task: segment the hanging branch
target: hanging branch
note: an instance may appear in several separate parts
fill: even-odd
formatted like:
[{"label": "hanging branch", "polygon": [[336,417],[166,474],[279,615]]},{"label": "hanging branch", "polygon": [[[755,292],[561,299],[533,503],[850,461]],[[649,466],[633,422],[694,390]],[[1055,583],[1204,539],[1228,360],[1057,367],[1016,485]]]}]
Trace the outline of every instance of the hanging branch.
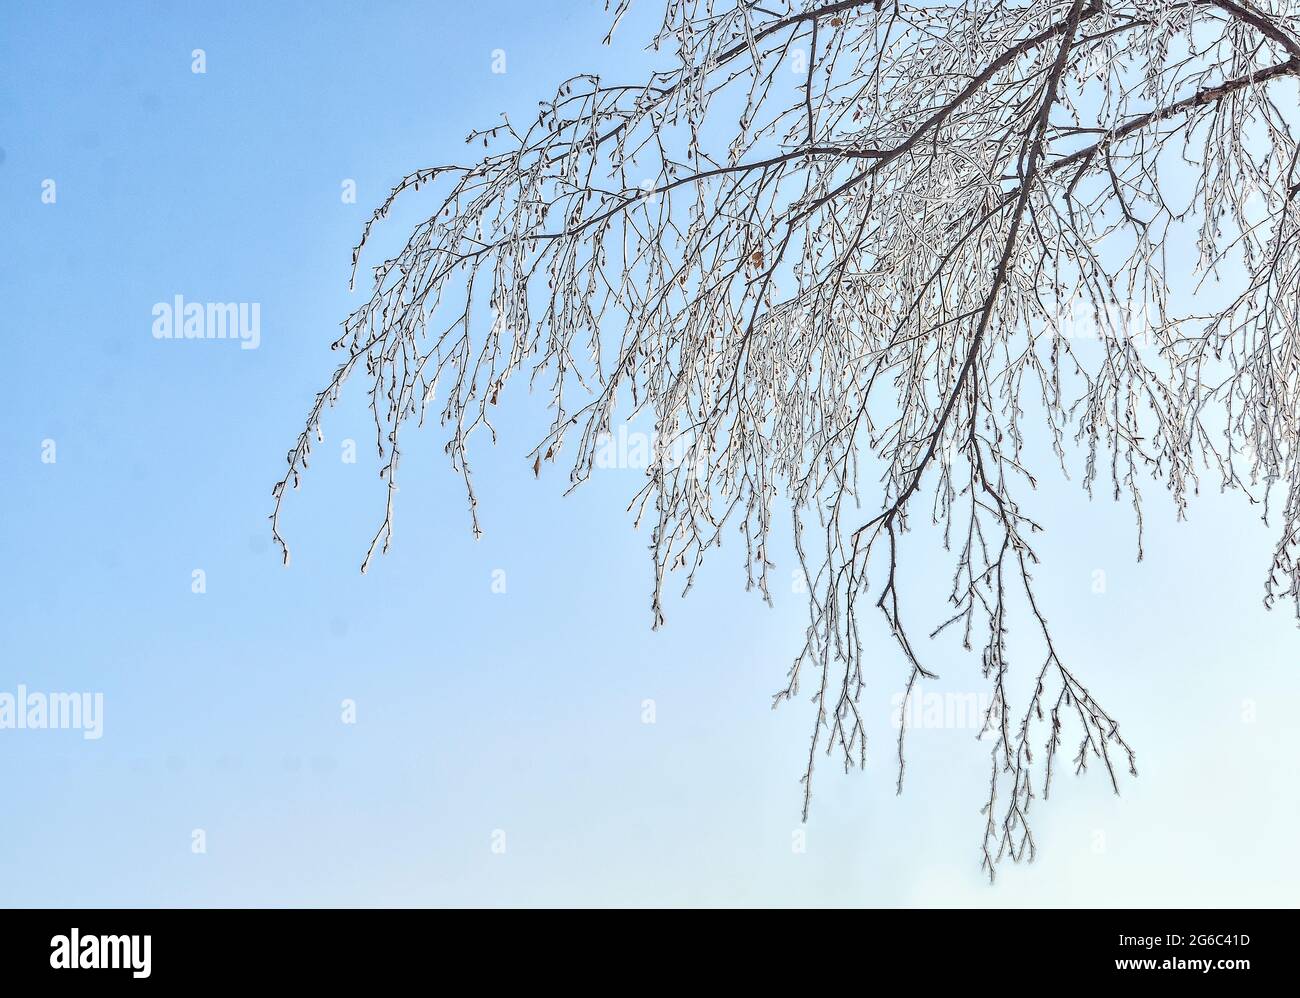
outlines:
[{"label": "hanging branch", "polygon": [[[651,526],[653,626],[663,624],[663,587],[674,570],[688,591],[707,553],[734,529],[743,537],[747,586],[770,600],[769,538],[777,505],[788,506],[809,604],[808,630],[777,704],[811,685],[813,720],[802,790],[806,818],[818,755],[838,756],[846,768],[865,764],[863,597],[882,615],[903,660],[906,698],[932,677],[903,604],[905,537],[926,517],[954,557],[949,613],[931,634],[955,627],[979,656],[992,695],[982,734],[992,750],[982,860],[991,879],[999,860],[1033,857],[1030,802],[1049,791],[1062,739],[1077,737],[1076,772],[1098,762],[1118,793],[1120,768],[1136,774],[1134,754],[1111,717],[1059,656],[1033,580],[1035,523],[1020,505],[1047,447],[1064,474],[1077,454],[1089,495],[1102,482],[1133,505],[1142,557],[1142,478],[1166,485],[1180,515],[1207,472],[1281,522],[1264,601],[1300,600],[1300,210],[1300,151],[1292,130],[1300,65],[1300,20],[1292,0],[1066,0],[921,6],[877,0],[818,3],[669,0],[652,46],[675,62],[634,85],[575,75],[523,125],[509,119],[468,137],[474,158],[409,174],[377,209],[353,255],[354,275],[372,233],[400,197],[429,185],[437,205],[395,256],[373,267],[368,300],[343,323],[342,362],[315,402],[274,493],[273,535],[289,559],[279,520],[288,485],[297,486],[325,412],[355,373],[367,383],[387,501],[361,570],[391,545],[402,427],[435,415],[479,533],[469,446],[516,375],[548,392],[550,419],[528,458],[535,472],[567,453],[571,488],[591,476],[600,442],[618,421],[648,412],[662,446],[629,508]],[[1201,314],[1178,306],[1169,252],[1194,246],[1200,279],[1232,279],[1235,296]],[[1025,706],[1013,707],[1008,637],[1017,609],[1044,653]],[[905,726],[897,738],[897,789],[904,787]],[[1073,334],[1082,323],[1096,332],[1086,346]]]}]

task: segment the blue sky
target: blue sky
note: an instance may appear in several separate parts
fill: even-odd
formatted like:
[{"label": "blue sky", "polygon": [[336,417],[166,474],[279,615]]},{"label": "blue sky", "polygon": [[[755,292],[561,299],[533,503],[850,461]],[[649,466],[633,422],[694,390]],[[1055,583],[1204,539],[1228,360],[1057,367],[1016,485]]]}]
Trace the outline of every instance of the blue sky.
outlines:
[{"label": "blue sky", "polygon": [[[90,742],[73,731],[0,731],[0,903],[31,905],[849,904],[1242,905],[1295,901],[1300,634],[1290,610],[1260,607],[1272,536],[1240,496],[1202,495],[1184,524],[1151,488],[1145,562],[1136,565],[1131,513],[1048,476],[1034,509],[1045,526],[1040,594],[1069,656],[1136,745],[1140,775],[1115,799],[1098,776],[1062,779],[1038,812],[1039,859],[987,883],[978,870],[979,796],[988,756],[969,730],[914,731],[907,792],[894,797],[888,706],[903,672],[886,634],[877,632],[871,710],[880,725],[866,774],[822,763],[805,852],[792,850],[809,713],[803,703],[768,709],[803,635],[803,598],[777,590],[775,609],[744,593],[738,551],[722,549],[689,599],[669,604],[667,628],[650,633],[648,543],[623,511],[640,472],[612,470],[565,499],[563,470],[531,476],[532,426],[508,421],[497,449],[480,448],[476,475],[486,536],[476,543],[435,432],[413,449],[399,501],[394,549],[365,578],[356,571],[383,503],[360,389],[330,415],[317,461],[284,516],[295,559],[286,570],[269,540],[270,491],[312,398],[336,362],[326,347],[356,299],[346,291],[351,248],[370,209],[406,171],[464,156],[464,135],[508,110],[526,116],[560,79],[580,69],[634,77],[653,11],[636,11],[607,50],[600,3],[398,4],[5,4],[0,31],[0,210],[4,231],[0,446],[5,500],[1,531],[0,689],[89,690],[105,694],[104,737]],[[261,346],[154,340],[151,308],[180,294],[191,300],[260,302]],[[944,691],[979,691],[978,662],[936,648]],[[938,596],[949,579],[947,562],[915,538],[915,585]],[[352,466],[338,457],[350,437],[364,456]],[[506,51],[507,73],[491,73],[492,50]],[[207,73],[191,73],[193,49],[206,51]],[[340,201],[344,180],[356,180],[357,204]],[[341,722],[341,701],[356,702],[356,724]],[[42,203],[43,180],[56,181],[57,201]],[[206,573],[206,593],[190,591],[194,570]],[[1094,570],[1106,571],[1107,592],[1092,592]],[[655,700],[655,724],[642,723],[644,700]]]}]

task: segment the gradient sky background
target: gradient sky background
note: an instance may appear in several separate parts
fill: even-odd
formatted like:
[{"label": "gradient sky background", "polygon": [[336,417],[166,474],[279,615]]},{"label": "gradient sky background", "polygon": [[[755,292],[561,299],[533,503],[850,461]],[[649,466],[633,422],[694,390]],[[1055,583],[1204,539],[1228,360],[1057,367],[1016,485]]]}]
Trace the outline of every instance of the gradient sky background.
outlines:
[{"label": "gradient sky background", "polygon": [[[104,692],[104,738],[90,742],[68,731],[0,731],[0,904],[16,905],[858,904],[1229,906],[1294,904],[1299,887],[1300,636],[1291,609],[1260,606],[1272,535],[1241,496],[1207,491],[1178,525],[1166,496],[1149,487],[1147,560],[1137,565],[1131,511],[1049,474],[1032,508],[1044,526],[1040,595],[1069,659],[1136,746],[1140,775],[1113,798],[1100,773],[1063,777],[1036,807],[1039,857],[986,883],[977,856],[988,749],[968,730],[912,731],[907,791],[896,799],[888,702],[905,673],[883,632],[863,708],[878,722],[866,774],[821,763],[805,853],[792,851],[811,706],[770,707],[805,627],[804,598],[777,588],[775,610],[744,592],[738,546],[717,551],[694,594],[668,605],[668,627],[650,633],[648,539],[623,512],[641,472],[609,470],[566,499],[562,467],[534,480],[526,459],[535,424],[507,422],[498,448],[478,448],[477,478],[486,537],[475,543],[437,431],[411,437],[393,551],[364,578],[356,571],[382,504],[359,382],[325,424],[326,442],[284,516],[294,561],[286,570],[269,538],[270,491],[312,398],[336,363],[326,346],[357,299],[346,291],[350,251],[371,208],[406,171],[465,156],[464,135],[508,110],[526,118],[561,78],[582,69],[635,78],[655,4],[642,2],[606,50],[600,3],[5,4],[0,19],[0,293],[3,299],[0,687]],[[151,307],[179,293],[191,300],[261,302],[262,348],[151,338]],[[916,629],[932,623],[951,568],[916,537],[912,582],[937,600]],[[977,658],[933,649],[947,691],[981,690]],[[357,465],[339,460],[341,439],[362,442]],[[207,51],[207,74],[190,73],[191,49]],[[357,701],[358,724],[340,723],[342,699]],[[41,204],[42,179],[57,180],[57,204]],[[358,183],[357,204],[340,203],[344,178]],[[194,828],[206,830],[207,854],[190,852]],[[39,460],[45,438],[57,441],[57,464]],[[656,700],[656,724],[641,724],[643,699]],[[492,50],[506,51],[508,72],[491,73]],[[193,569],[207,572],[207,593],[191,593]],[[506,854],[491,852],[493,829],[506,831]],[[1091,592],[1095,569],[1107,572],[1106,594]],[[491,592],[495,569],[506,571],[507,593]]]}]

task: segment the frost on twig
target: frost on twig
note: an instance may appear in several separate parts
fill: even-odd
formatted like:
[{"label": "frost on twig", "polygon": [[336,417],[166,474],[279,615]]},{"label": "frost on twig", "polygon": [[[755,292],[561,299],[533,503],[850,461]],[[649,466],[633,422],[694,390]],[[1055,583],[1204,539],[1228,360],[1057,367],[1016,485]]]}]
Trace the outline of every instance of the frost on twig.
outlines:
[{"label": "frost on twig", "polygon": [[[410,173],[377,209],[353,255],[354,275],[373,230],[406,193],[431,187],[436,206],[396,254],[372,267],[369,297],[347,320],[335,347],[343,360],[313,405],[274,496],[274,538],[287,487],[297,485],[323,414],[353,375],[367,386],[387,495],[363,568],[390,545],[402,428],[436,420],[479,532],[469,446],[517,378],[548,393],[549,418],[528,463],[565,459],[573,487],[591,476],[600,439],[620,420],[645,413],[665,441],[630,508],[652,528],[654,626],[663,622],[662,590],[675,570],[686,588],[726,530],[743,538],[747,584],[769,597],[772,517],[788,507],[810,607],[805,640],[776,702],[810,694],[814,715],[802,789],[806,816],[816,758],[835,755],[848,767],[866,762],[864,609],[880,613],[896,644],[908,696],[931,675],[899,568],[905,535],[923,520],[937,525],[953,559],[949,609],[933,632],[954,628],[978,655],[992,695],[983,737],[992,754],[982,857],[990,878],[1000,860],[1034,855],[1028,811],[1061,765],[1136,773],[1133,751],[1054,641],[1034,588],[1031,451],[1050,451],[1063,473],[1078,455],[1083,485],[1131,502],[1141,536],[1142,480],[1164,483],[1180,512],[1206,473],[1247,494],[1281,530],[1265,600],[1294,599],[1300,586],[1300,334],[1300,175],[1293,124],[1300,59],[1294,1],[1065,0],[914,5],[876,0],[813,3],[669,0],[652,47],[667,67],[631,84],[575,75],[532,115],[469,134],[464,162]],[[1168,256],[1193,246],[1200,275],[1233,289],[1204,315],[1179,306]],[[1035,632],[1045,649],[1026,703],[1013,702],[1006,639],[1012,626]],[[905,740],[899,731],[896,781],[903,788]],[[1070,333],[1082,323],[1096,332],[1085,345]]]}]

